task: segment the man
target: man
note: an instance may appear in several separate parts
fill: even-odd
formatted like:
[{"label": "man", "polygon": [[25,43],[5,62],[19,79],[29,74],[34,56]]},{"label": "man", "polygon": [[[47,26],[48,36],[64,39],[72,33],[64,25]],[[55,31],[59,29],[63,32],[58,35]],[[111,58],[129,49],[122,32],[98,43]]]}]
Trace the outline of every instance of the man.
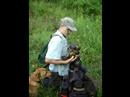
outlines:
[{"label": "man", "polygon": [[51,72],[58,73],[59,76],[64,76],[68,75],[69,66],[69,62],[70,63],[75,60],[76,60],[77,57],[72,56],[72,57],[66,60],[62,60],[62,56],[66,56],[68,54],[67,47],[68,49],[67,39],[68,35],[72,33],[73,32],[77,31],[77,30],[75,26],[74,21],[73,19],[69,17],[64,17],[66,18],[62,18],[60,22],[60,26],[58,30],[53,34],[53,36],[48,45],[48,50],[45,58],[45,62],[48,64],[50,64],[49,67],[49,69]]}]

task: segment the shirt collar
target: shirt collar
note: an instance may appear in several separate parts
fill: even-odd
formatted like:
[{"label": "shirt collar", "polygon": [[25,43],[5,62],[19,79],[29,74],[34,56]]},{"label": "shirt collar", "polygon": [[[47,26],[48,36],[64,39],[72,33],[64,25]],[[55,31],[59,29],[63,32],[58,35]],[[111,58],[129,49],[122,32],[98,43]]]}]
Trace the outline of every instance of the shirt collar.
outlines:
[{"label": "shirt collar", "polygon": [[55,34],[57,34],[61,36],[62,38],[66,39],[66,38],[58,29]]}]

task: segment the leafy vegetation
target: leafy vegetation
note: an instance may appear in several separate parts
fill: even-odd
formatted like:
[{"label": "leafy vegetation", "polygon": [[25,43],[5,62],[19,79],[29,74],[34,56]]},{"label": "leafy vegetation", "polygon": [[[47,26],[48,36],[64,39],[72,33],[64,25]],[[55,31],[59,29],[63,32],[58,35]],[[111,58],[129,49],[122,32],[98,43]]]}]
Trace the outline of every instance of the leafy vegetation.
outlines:
[{"label": "leafy vegetation", "polygon": [[[33,72],[35,68],[39,65],[38,62],[37,58],[41,48],[48,40],[51,34],[55,32],[57,30],[60,19],[66,16],[72,17],[75,20],[78,31],[71,34],[68,38],[68,44],[75,43],[76,43],[81,47],[81,51],[80,51],[83,64],[87,67],[88,74],[94,81],[97,87],[98,91],[98,97],[102,97],[102,27],[102,1],[100,0],[29,0],[29,73]],[[51,90],[45,91],[41,88],[39,92],[39,97],[56,97],[52,91]],[[46,94],[51,94],[49,95]]]}]

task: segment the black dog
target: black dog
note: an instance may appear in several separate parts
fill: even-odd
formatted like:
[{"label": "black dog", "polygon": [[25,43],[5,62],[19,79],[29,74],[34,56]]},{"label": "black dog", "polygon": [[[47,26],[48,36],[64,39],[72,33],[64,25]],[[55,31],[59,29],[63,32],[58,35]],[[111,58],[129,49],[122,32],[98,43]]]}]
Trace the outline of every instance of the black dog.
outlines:
[{"label": "black dog", "polygon": [[71,44],[68,49],[68,55],[66,56],[62,56],[63,61],[64,60],[68,59],[73,56],[75,57],[77,54],[78,57],[74,62],[70,63],[70,71],[72,71],[76,69],[81,69],[85,74],[86,70],[86,67],[85,69],[82,65],[81,67],[82,63],[80,59],[80,47],[76,44]]},{"label": "black dog", "polygon": [[96,88],[93,83],[91,79],[86,75],[87,70],[86,69],[82,63],[80,59],[80,47],[78,45],[74,44],[70,45],[68,49],[69,53],[68,56],[61,57],[64,59],[67,59],[71,57],[71,56],[75,56],[77,55],[79,56],[74,62],[70,63],[69,71],[69,75],[67,79],[67,76],[65,81],[64,79],[61,87],[63,88],[61,89],[64,90],[63,93],[66,97],[96,97]]}]

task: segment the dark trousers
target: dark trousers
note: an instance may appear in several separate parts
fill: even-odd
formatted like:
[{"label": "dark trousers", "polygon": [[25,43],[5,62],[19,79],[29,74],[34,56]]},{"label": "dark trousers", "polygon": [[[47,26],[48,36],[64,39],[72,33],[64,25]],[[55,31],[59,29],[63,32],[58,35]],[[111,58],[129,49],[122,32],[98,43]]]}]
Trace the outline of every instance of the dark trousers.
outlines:
[{"label": "dark trousers", "polygon": [[43,86],[46,87],[50,87],[59,88],[63,77],[58,75],[59,74],[55,72],[51,72],[52,74],[53,75],[49,78],[44,78],[42,81]]}]

